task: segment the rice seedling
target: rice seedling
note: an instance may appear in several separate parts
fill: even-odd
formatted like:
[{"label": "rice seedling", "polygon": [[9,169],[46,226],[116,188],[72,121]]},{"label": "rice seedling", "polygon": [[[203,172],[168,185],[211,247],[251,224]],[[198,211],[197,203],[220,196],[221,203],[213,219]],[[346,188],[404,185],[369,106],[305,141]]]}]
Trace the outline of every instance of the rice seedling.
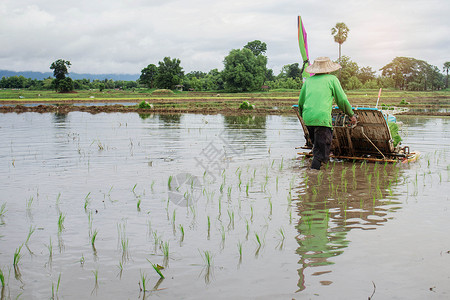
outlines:
[{"label": "rice seedling", "polygon": [[226,236],[226,234],[224,226],[222,224],[221,229],[221,238],[222,242],[220,243],[222,243],[222,247],[223,247],[225,242]]},{"label": "rice seedling", "polygon": [[91,193],[90,191],[85,197],[84,207],[85,211],[86,211],[91,201],[90,195]]},{"label": "rice seedling", "polygon": [[52,298],[50,299],[58,299],[58,295],[57,297],[59,290],[61,278],[61,274],[60,272],[58,279],[56,287],[56,292],[55,290],[53,281],[52,284]]},{"label": "rice seedling", "polygon": [[227,194],[228,198],[231,198],[232,188],[232,186],[229,186],[228,189]]},{"label": "rice seedling", "polygon": [[146,288],[147,276],[147,275],[141,271],[141,279],[140,283],[142,283],[142,288],[140,284],[139,283],[140,287],[140,291],[144,293],[144,295],[147,290]]},{"label": "rice seedling", "polygon": [[92,234],[93,217],[93,215],[92,211],[89,211],[88,216],[88,222],[89,236],[93,235]]},{"label": "rice seedling", "polygon": [[169,242],[161,242],[161,248],[163,252],[165,263],[166,265],[169,257]]},{"label": "rice seedling", "polygon": [[276,190],[278,193],[279,179],[278,174],[276,177]]},{"label": "rice seedling", "polygon": [[160,246],[161,240],[162,239],[158,236],[157,231],[154,231],[153,234],[154,241],[155,251],[155,253],[159,244]]},{"label": "rice seedling", "polygon": [[95,291],[98,287],[98,269],[96,269],[91,272],[93,273],[95,282],[94,289]]},{"label": "rice seedling", "polygon": [[183,242],[184,240],[184,234],[185,236],[184,228],[182,224],[179,224],[179,228],[181,233],[180,242]]},{"label": "rice seedling", "polygon": [[93,248],[95,252],[96,250],[95,246],[95,242],[98,232],[98,231],[99,230],[95,229],[92,234],[91,241],[92,248]]},{"label": "rice seedling", "polygon": [[161,270],[165,268],[164,267],[157,264],[153,264],[148,258],[147,260],[152,266],[155,271],[160,277],[162,279],[166,278],[165,277],[162,273]]},{"label": "rice seedling", "polygon": [[283,156],[279,166],[279,170],[282,171],[283,169],[283,161],[284,159]]},{"label": "rice seedling", "polygon": [[272,209],[273,205],[272,204],[271,197],[268,198],[269,208],[269,216],[273,215],[272,214]]},{"label": "rice seedling", "polygon": [[138,198],[136,199],[138,199],[136,204],[137,208],[137,211],[140,212],[141,210],[140,206],[141,204],[141,198],[139,195]]},{"label": "rice seedling", "polygon": [[235,216],[234,215],[234,211],[229,212],[231,211],[229,210],[228,210],[229,222],[228,227],[229,229],[232,228],[234,229],[234,220]]},{"label": "rice seedling", "polygon": [[31,210],[32,205],[34,200],[34,198],[32,195],[27,201],[26,206],[27,210]]},{"label": "rice seedling", "polygon": [[22,256],[20,253],[23,246],[23,244],[21,245],[17,248],[16,248],[13,259],[13,265],[14,267],[18,266],[19,263]]},{"label": "rice seedling", "polygon": [[248,198],[249,194],[249,188],[250,182],[247,182],[246,185],[246,195]]},{"label": "rice seedling", "polygon": [[243,253],[243,246],[241,241],[238,241],[237,245],[239,254],[240,262],[242,261]]},{"label": "rice seedling", "polygon": [[207,238],[209,241],[210,237],[210,234],[211,222],[209,214],[207,217]]},{"label": "rice seedling", "polygon": [[137,183],[133,186],[132,191],[134,194],[135,192],[135,190],[137,186]]},{"label": "rice seedling", "polygon": [[35,231],[36,227],[34,227],[31,225],[30,224],[29,230],[26,241],[25,240],[25,245],[28,245],[29,239],[30,241],[31,236]]},{"label": "rice seedling", "polygon": [[64,228],[65,215],[61,213],[59,214],[58,223],[58,233],[60,233],[64,230],[65,226]]},{"label": "rice seedling", "polygon": [[50,244],[46,245],[46,246],[49,252],[49,261],[51,261],[53,253],[53,247],[51,238],[50,236],[49,243]]},{"label": "rice seedling", "polygon": [[250,219],[251,223],[253,223],[253,220],[254,212],[252,204],[250,207],[251,212]]},{"label": "rice seedling", "polygon": [[153,180],[151,183],[150,188],[151,186],[151,190],[153,193],[154,189],[155,181]]},{"label": "rice seedling", "polygon": [[121,261],[120,260],[117,266],[119,270],[119,273],[116,275],[119,276],[119,278],[121,278],[123,273],[123,262]]},{"label": "rice seedling", "polygon": [[7,211],[6,208],[6,202],[2,204],[0,208],[0,217],[4,217]]},{"label": "rice seedling", "polygon": [[0,282],[3,289],[6,285],[5,280],[5,279],[2,269],[0,267]]},{"label": "rice seedling", "polygon": [[172,225],[175,226],[176,218],[176,209],[173,210],[172,221]]},{"label": "rice seedling", "polygon": [[171,189],[171,185],[173,178],[173,177],[171,174],[168,179],[168,187],[170,191]]},{"label": "rice seedling", "polygon": [[245,220],[246,224],[246,240],[248,240],[248,238],[250,230],[248,220]]},{"label": "rice seedling", "polygon": [[255,236],[258,246],[259,249],[262,245],[261,240],[258,234],[258,233],[255,232]]}]

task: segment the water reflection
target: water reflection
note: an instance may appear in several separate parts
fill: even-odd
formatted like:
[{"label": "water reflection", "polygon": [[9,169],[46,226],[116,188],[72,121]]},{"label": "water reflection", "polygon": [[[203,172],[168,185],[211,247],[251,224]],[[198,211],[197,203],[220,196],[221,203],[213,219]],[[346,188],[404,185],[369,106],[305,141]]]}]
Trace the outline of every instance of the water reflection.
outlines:
[{"label": "water reflection", "polygon": [[166,125],[179,124],[180,124],[181,116],[181,114],[159,114],[159,120],[163,121],[165,126]]},{"label": "water reflection", "polygon": [[[399,197],[394,194],[394,189],[400,181],[401,170],[398,166],[392,165],[348,163],[338,163],[334,162],[327,165],[326,169],[318,173],[309,171],[305,171],[297,190],[298,200],[296,204],[297,212],[300,218],[297,226],[298,234],[297,241],[299,245],[296,251],[300,257],[298,273],[299,277],[298,285],[300,292],[306,288],[305,277],[307,268],[326,266],[311,274],[315,276],[331,273],[330,268],[325,267],[334,263],[331,258],[342,254],[350,242],[347,238],[347,234],[351,229],[358,228],[364,230],[371,230],[383,225],[389,218],[389,214],[400,208],[400,202],[395,200]],[[333,282],[328,280],[321,280],[321,285],[327,285]]]},{"label": "water reflection", "polygon": [[257,128],[261,129],[265,128],[266,124],[266,116],[239,115],[241,116],[224,116],[224,125],[230,128]]},{"label": "water reflection", "polygon": [[54,113],[53,116],[53,123],[58,124],[65,124],[67,121],[68,114],[66,113]]}]

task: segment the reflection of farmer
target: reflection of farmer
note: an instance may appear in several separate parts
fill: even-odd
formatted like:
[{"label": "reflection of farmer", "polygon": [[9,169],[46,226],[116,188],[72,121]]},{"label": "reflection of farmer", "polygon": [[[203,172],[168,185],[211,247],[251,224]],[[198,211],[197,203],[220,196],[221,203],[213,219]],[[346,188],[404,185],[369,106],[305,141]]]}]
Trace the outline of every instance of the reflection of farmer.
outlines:
[{"label": "reflection of farmer", "polygon": [[336,76],[328,74],[341,68],[339,64],[333,62],[327,57],[318,57],[313,64],[306,68],[307,73],[314,73],[314,76],[307,78],[301,90],[299,98],[299,112],[303,119],[308,130],[311,141],[313,144],[313,160],[311,166],[312,169],[320,169],[322,162],[328,161],[332,139],[332,124],[331,115],[333,99],[344,113],[351,117],[351,123],[356,125],[356,119],[346,95],[341,86],[339,81]]}]

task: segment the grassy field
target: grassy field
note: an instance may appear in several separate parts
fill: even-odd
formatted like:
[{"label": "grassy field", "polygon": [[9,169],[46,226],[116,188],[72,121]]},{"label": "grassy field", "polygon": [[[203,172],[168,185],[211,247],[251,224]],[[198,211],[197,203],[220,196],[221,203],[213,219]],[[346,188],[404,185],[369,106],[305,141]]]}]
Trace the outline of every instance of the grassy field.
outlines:
[{"label": "grassy field", "polygon": [[[277,90],[266,92],[242,93],[202,92],[187,92],[157,91],[144,89],[126,90],[107,90],[101,92],[97,90],[82,90],[71,93],[58,93],[51,91],[9,90],[0,90],[0,103],[18,104],[31,102],[68,104],[75,103],[115,102],[122,103],[137,103],[144,100],[153,105],[155,109],[175,109],[182,111],[229,109],[235,110],[242,101],[248,101],[260,110],[276,110],[280,112],[291,112],[291,106],[297,103],[299,91],[295,90]],[[450,90],[438,91],[417,92],[394,90],[383,90],[379,101],[380,105],[405,106],[412,108],[450,108]],[[376,105],[379,90],[356,90],[347,92],[350,103],[355,106],[359,105]]]}]

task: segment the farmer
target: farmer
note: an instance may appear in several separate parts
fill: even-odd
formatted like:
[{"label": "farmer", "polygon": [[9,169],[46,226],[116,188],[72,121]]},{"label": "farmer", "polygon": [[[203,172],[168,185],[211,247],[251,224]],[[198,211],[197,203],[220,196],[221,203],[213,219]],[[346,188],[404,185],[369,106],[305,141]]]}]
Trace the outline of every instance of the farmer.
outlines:
[{"label": "farmer", "polygon": [[313,147],[312,151],[313,155],[313,159],[311,165],[311,169],[320,170],[321,164],[328,161],[332,139],[332,122],[331,115],[333,99],[341,110],[351,118],[351,123],[356,125],[356,118],[345,93],[337,77],[328,73],[338,70],[342,67],[338,64],[333,62],[327,57],[319,57],[314,60],[314,63],[306,68],[306,72],[315,74],[306,79],[301,89],[298,106],[300,115],[301,115],[308,130]]}]

